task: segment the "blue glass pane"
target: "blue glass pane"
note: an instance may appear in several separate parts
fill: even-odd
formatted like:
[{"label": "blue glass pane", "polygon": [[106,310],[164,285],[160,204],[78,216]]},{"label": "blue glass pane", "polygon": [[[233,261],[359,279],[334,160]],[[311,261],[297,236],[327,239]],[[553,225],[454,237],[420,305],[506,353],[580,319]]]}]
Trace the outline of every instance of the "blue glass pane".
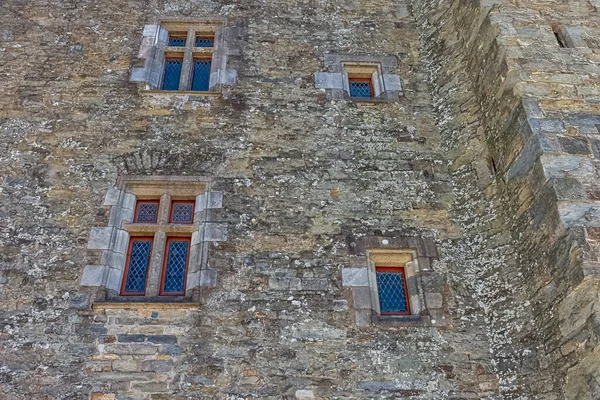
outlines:
[{"label": "blue glass pane", "polygon": [[181,47],[185,47],[186,43],[186,37],[176,36],[169,36],[169,41],[168,46]]},{"label": "blue glass pane", "polygon": [[183,241],[171,240],[169,243],[168,252],[168,256],[164,281],[163,286],[163,293],[184,293],[184,283],[187,264],[189,241]]},{"label": "blue glass pane", "polygon": [[173,206],[173,213],[171,219],[172,223],[193,223],[193,214],[192,216],[193,208],[193,203],[175,203]]},{"label": "blue glass pane", "polygon": [[403,281],[403,272],[377,272],[376,274],[380,307],[380,311],[383,313],[399,313],[408,311],[406,296]]},{"label": "blue glass pane", "polygon": [[162,90],[178,90],[183,60],[181,59],[167,59],[165,65],[165,69]]},{"label": "blue glass pane", "polygon": [[214,43],[214,42],[213,38],[207,37],[198,37],[196,38],[195,47],[206,47],[208,48],[213,47]]},{"label": "blue glass pane", "polygon": [[211,60],[199,59],[195,59],[194,64],[192,86],[191,91],[208,91],[209,85],[210,74],[211,64]]},{"label": "blue glass pane", "polygon": [[350,93],[351,97],[366,98],[371,98],[371,85],[369,82],[355,81],[349,81],[350,89]]},{"label": "blue glass pane", "polygon": [[138,209],[137,214],[135,222],[141,222],[153,223],[157,221],[157,217],[158,203],[138,203]]},{"label": "blue glass pane", "polygon": [[132,240],[131,252],[129,260],[128,271],[124,292],[127,293],[141,293],[145,292],[146,280],[152,246],[152,240]]}]

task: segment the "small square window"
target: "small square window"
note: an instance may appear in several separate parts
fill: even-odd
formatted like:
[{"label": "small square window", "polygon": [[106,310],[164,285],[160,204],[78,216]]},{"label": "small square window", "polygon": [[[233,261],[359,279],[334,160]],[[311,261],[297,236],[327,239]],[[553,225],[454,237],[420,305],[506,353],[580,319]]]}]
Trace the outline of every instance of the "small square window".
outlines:
[{"label": "small square window", "polygon": [[211,66],[211,59],[194,59],[192,84],[191,91],[208,91],[209,87],[210,76]]},{"label": "small square window", "polygon": [[173,296],[185,294],[185,288],[191,238],[172,237],[167,239],[165,259],[162,273],[162,277],[160,291],[160,295],[169,295]]},{"label": "small square window", "polygon": [[162,90],[178,90],[181,76],[183,62],[183,58],[166,58],[165,63],[165,67],[164,72]]},{"label": "small square window", "polygon": [[148,271],[151,257],[153,242],[153,237],[132,237],[130,241],[127,257],[125,273],[121,289],[121,295],[144,295],[146,287]]},{"label": "small square window", "polygon": [[214,37],[198,36],[197,35],[195,43],[195,47],[200,47],[209,48],[214,47]]},{"label": "small square window", "polygon": [[186,45],[187,38],[187,34],[185,33],[170,33],[169,35],[168,46],[179,47],[185,47]]},{"label": "small square window", "polygon": [[374,92],[373,87],[372,80],[367,78],[349,78],[348,81],[349,82],[350,94],[351,97],[360,98],[370,98],[374,97]]},{"label": "small square window", "polygon": [[377,285],[380,308],[381,315],[407,315],[411,313],[406,282],[405,272],[403,267],[375,267]]},{"label": "small square window", "polygon": [[152,200],[148,201],[143,200],[137,201],[134,219],[134,223],[156,223],[157,221],[159,201],[157,200]]},{"label": "small square window", "polygon": [[193,220],[195,201],[173,201],[172,204],[170,218],[170,223],[179,224],[193,224]]}]

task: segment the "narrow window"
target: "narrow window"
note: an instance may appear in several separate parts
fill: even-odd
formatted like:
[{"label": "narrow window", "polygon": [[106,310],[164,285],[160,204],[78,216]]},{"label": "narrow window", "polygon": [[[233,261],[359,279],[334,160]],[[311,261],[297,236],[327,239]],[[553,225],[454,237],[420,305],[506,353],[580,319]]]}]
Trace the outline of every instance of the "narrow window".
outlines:
[{"label": "narrow window", "polygon": [[185,33],[170,33],[169,35],[169,39],[168,46],[179,47],[185,47],[186,45],[187,34]]},{"label": "narrow window", "polygon": [[169,222],[176,224],[193,224],[193,220],[195,201],[173,201],[171,208],[170,218]]},{"label": "narrow window", "polygon": [[162,90],[178,90],[181,74],[183,62],[183,58],[166,58],[165,65]]},{"label": "narrow window", "polygon": [[211,59],[194,59],[193,72],[192,86],[191,91],[208,91],[209,87],[210,74],[211,66]]},{"label": "narrow window", "polygon": [[197,36],[196,39],[195,43],[195,47],[199,47],[210,48],[214,47],[214,39],[213,37],[201,36]]},{"label": "narrow window", "polygon": [[134,219],[134,223],[156,223],[157,221],[158,210],[159,202],[158,200],[141,200],[137,201]]},{"label": "narrow window", "polygon": [[350,78],[348,79],[350,90],[350,96],[357,98],[370,98],[374,97],[374,92],[373,87],[372,80],[367,78]]},{"label": "narrow window", "polygon": [[126,264],[126,269],[124,273],[125,278],[123,281],[121,289],[121,295],[139,295],[143,296],[145,293],[148,271],[153,242],[153,237],[134,237],[130,239]]},{"label": "narrow window", "polygon": [[410,314],[410,307],[408,299],[405,272],[403,267],[376,267],[376,276],[381,315],[403,315]]},{"label": "narrow window", "polygon": [[162,274],[162,281],[160,291],[160,295],[185,295],[185,288],[188,262],[189,256],[190,238],[185,238],[173,237],[167,239],[166,250],[166,254]]}]

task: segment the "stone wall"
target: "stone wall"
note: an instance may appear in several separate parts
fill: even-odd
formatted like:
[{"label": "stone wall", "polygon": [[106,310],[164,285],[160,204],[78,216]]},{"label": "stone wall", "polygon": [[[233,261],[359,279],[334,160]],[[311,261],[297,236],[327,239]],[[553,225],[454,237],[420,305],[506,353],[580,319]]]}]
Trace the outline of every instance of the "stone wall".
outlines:
[{"label": "stone wall", "polygon": [[[6,399],[311,399],[484,398],[589,399],[599,394],[592,383],[597,366],[597,309],[595,194],[595,3],[522,2],[497,6],[462,0],[248,1],[148,1],[60,2],[11,0],[0,5],[0,66],[4,91],[0,105],[0,392]],[[207,267],[216,272],[216,286],[200,288],[192,303],[102,303],[104,289],[81,286],[85,265],[101,265],[101,252],[87,249],[90,230],[108,226],[110,208],[103,205],[106,194],[123,176],[201,176],[209,179],[212,191],[222,193],[222,207],[211,210],[211,223],[227,226],[227,240],[208,243]],[[238,74],[212,95],[168,94],[144,90],[144,84],[130,81],[132,71],[146,62],[138,57],[145,27],[164,17],[224,21],[229,29],[226,68]],[[358,292],[367,286],[346,286],[341,271],[366,271],[368,248],[414,246],[421,268],[415,278],[424,312],[411,321],[373,319]],[[358,103],[315,87],[315,73],[329,72],[328,59],[350,54],[357,59],[396,59],[395,70],[385,72],[402,80],[390,101]],[[552,29],[563,35],[566,44],[588,48],[559,48]]]},{"label": "stone wall", "polygon": [[[516,251],[511,262],[502,265],[499,274],[517,277],[509,284],[512,307],[499,310],[496,295],[491,300],[489,310],[508,342],[497,342],[497,370],[505,386],[502,391],[513,397],[544,396],[539,398],[591,399],[600,396],[596,382],[598,325],[594,320],[598,282],[595,231],[597,201],[594,194],[597,181],[595,169],[596,113],[598,68],[593,40],[597,15],[594,2],[527,2],[495,4],[490,3],[414,1],[419,23],[423,28],[423,41],[440,109],[447,111],[439,121],[456,169],[485,170],[483,163],[493,164],[495,180],[478,182],[499,214],[499,220],[510,232]],[[487,160],[472,153],[473,149],[489,154]],[[497,337],[491,335],[491,346],[495,349]],[[560,47],[555,32],[566,47]]]}]

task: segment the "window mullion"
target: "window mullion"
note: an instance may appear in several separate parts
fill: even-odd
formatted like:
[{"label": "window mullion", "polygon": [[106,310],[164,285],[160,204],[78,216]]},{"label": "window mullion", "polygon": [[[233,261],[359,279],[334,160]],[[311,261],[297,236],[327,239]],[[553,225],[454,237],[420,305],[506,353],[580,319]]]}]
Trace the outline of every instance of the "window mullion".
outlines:
[{"label": "window mullion", "polygon": [[146,296],[159,296],[159,288],[163,261],[165,254],[166,241],[167,237],[165,231],[159,228],[159,229],[154,236],[154,249],[150,266]]},{"label": "window mullion", "polygon": [[191,79],[193,67],[193,50],[195,42],[195,29],[189,29],[187,35],[185,50],[180,81],[179,90],[184,91],[190,90],[191,83]]}]

